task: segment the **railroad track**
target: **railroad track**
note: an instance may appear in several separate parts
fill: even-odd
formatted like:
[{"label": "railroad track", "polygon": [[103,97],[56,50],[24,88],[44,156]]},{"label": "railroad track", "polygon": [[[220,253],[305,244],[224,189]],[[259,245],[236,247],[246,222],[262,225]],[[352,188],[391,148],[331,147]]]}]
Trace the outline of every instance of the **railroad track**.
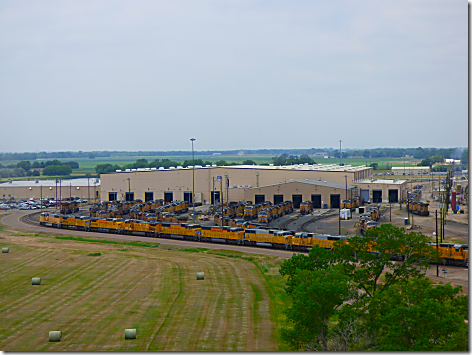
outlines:
[{"label": "railroad track", "polygon": [[23,223],[35,226],[39,226],[39,215],[44,211],[39,211],[41,212],[36,212],[22,216],[19,220]]},{"label": "railroad track", "polygon": [[[332,211],[329,211],[328,213],[321,215],[316,216],[300,225],[299,229],[304,232],[308,232],[308,230],[306,229],[308,225],[315,222],[315,221],[324,219],[337,215],[337,213]],[[281,225],[280,223],[279,228],[282,230],[287,230],[288,225],[293,222],[299,218],[291,218],[284,221]]]},{"label": "railroad track", "polygon": [[307,227],[310,224],[315,222],[316,221],[324,219],[337,215],[337,213],[332,211],[329,211],[328,213],[321,215],[316,216],[300,225],[299,229],[304,232],[308,232]]}]

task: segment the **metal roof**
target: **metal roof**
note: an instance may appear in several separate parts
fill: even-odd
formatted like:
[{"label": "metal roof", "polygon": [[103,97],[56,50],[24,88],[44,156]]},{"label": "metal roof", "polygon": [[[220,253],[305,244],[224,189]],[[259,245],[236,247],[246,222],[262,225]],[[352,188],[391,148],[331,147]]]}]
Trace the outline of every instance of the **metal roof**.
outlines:
[{"label": "metal roof", "polygon": [[393,179],[394,180],[386,179],[366,179],[362,180],[356,182],[358,183],[363,184],[384,184],[397,185],[401,185],[407,182],[407,180]]},{"label": "metal roof", "polygon": [[[213,164],[212,166],[195,166],[196,169],[216,169],[220,168],[229,169],[247,169],[270,170],[299,171],[311,171],[348,172],[353,173],[356,171],[366,170],[371,168],[364,165],[358,166],[344,165],[346,166],[340,166],[336,164],[302,164],[288,165],[274,166],[273,164],[269,165],[249,165],[217,166]],[[120,170],[106,174],[121,173],[133,173],[140,172],[163,171],[186,170],[192,170],[192,166],[184,168],[179,166],[166,169],[162,167],[158,168],[145,168]]]}]

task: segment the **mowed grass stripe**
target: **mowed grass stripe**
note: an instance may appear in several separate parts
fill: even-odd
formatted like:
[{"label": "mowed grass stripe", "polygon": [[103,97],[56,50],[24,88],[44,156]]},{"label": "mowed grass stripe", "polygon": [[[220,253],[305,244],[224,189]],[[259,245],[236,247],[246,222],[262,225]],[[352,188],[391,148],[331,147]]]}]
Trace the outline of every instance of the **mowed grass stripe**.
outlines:
[{"label": "mowed grass stripe", "polygon": [[[102,334],[87,345],[84,349],[91,351],[103,350],[126,351],[131,351],[144,350],[145,346],[143,342],[148,325],[144,323],[142,318],[148,316],[150,320],[154,320],[155,313],[159,308],[158,304],[154,310],[151,310],[147,301],[150,300],[153,294],[163,282],[163,276],[166,267],[161,264],[156,265],[155,260],[147,262],[143,272],[144,276],[135,292],[131,293],[123,305],[114,308],[112,312],[107,317],[107,323],[102,325],[110,328],[123,330],[107,337],[106,334]],[[138,337],[141,341],[135,341],[131,342],[124,339],[123,332],[125,328],[132,328],[137,329]],[[149,311],[150,313],[144,313]]]},{"label": "mowed grass stripe", "polygon": [[[58,263],[64,258],[55,254],[50,258],[37,263],[44,270],[51,270],[51,264],[57,265],[58,272],[47,277],[55,280],[53,287],[61,285],[11,314],[14,320],[5,326],[5,332],[0,331],[1,349],[10,350],[36,351],[40,350],[57,351],[61,350],[100,351],[106,350],[123,351],[163,350],[192,351],[201,349],[221,351],[230,350],[277,350],[277,345],[272,336],[274,329],[264,329],[258,325],[270,319],[270,314],[261,317],[259,311],[264,309],[263,300],[266,280],[254,264],[246,260],[205,253],[187,253],[175,250],[152,249],[135,246],[126,251],[110,246],[103,246],[102,257],[77,257],[76,254],[98,251],[93,243],[55,240],[46,246],[42,242],[43,236],[32,238],[13,238],[18,242],[23,239],[37,242],[34,247],[41,253],[41,248],[62,250],[67,258],[75,258],[74,265],[70,266],[69,271],[91,266],[90,262],[102,262],[72,277],[63,271],[68,266]],[[60,343],[48,343],[48,330],[63,330],[63,337]],[[138,339],[131,341],[124,340],[124,328],[138,328]],[[205,281],[196,281],[197,271],[205,271]],[[8,331],[13,322],[13,327],[22,326],[12,333]],[[253,312],[251,308],[256,300],[258,304]],[[35,292],[43,292],[42,284]],[[0,300],[0,306],[8,305]],[[271,322],[265,324],[273,328]],[[3,340],[10,335],[9,341]]]},{"label": "mowed grass stripe", "polygon": [[[0,294],[2,294],[2,303],[10,305],[7,309],[4,307],[0,307],[0,312],[5,311],[10,313],[13,309],[12,305],[19,304],[17,303],[26,300],[31,301],[33,297],[30,297],[31,292],[32,272],[30,269],[25,267],[12,275],[10,278],[6,278],[1,281],[4,285],[8,283],[8,290],[4,289],[0,286]],[[36,269],[34,276],[41,277],[43,287],[41,288],[41,292],[45,292],[44,281],[49,282],[54,278],[48,276],[55,275],[56,271],[61,269],[64,273],[68,272],[68,268],[64,268],[66,262],[71,260],[61,259],[63,260],[57,260],[53,263],[40,269]]]},{"label": "mowed grass stripe", "polygon": [[250,270],[247,266],[247,273],[248,279],[246,280],[250,287],[255,287],[252,291],[253,295],[253,303],[251,308],[252,312],[252,323],[254,326],[254,339],[255,337],[254,349],[246,349],[251,350],[263,349],[267,351],[277,350],[276,336],[274,331],[275,325],[271,320],[271,316],[270,301],[268,285],[265,281],[261,271],[256,267],[251,267]]},{"label": "mowed grass stripe", "polygon": [[[216,323],[212,316],[213,312],[212,305],[214,301],[220,299],[221,293],[222,278],[218,276],[219,262],[217,259],[211,256],[206,256],[195,259],[193,256],[191,266],[188,273],[184,279],[185,285],[191,292],[188,300],[182,308],[182,312],[174,315],[177,319],[179,327],[175,329],[176,336],[168,344],[164,350],[171,351],[176,350],[186,347],[190,351],[201,350],[206,347],[209,348],[212,346],[206,346],[204,337],[201,337],[205,330],[214,329]],[[204,270],[205,274],[205,280],[196,280],[196,272]],[[212,339],[213,343],[218,340]]]},{"label": "mowed grass stripe", "polygon": [[[167,351],[177,350],[183,347],[190,351],[194,350],[194,342],[191,336],[191,332],[196,326],[196,320],[192,319],[199,313],[194,310],[200,307],[204,297],[200,289],[202,281],[196,281],[196,272],[202,270],[202,267],[198,265],[198,261],[178,258],[173,260],[178,263],[180,270],[180,287],[181,291],[179,296],[176,300],[174,306],[168,314],[169,318],[167,318],[157,338],[160,339],[159,349]],[[167,322],[170,318],[171,322]]]},{"label": "mowed grass stripe", "polygon": [[227,274],[236,276],[228,278],[228,292],[225,292],[225,295],[228,299],[228,307],[225,308],[225,313],[219,315],[225,320],[226,328],[223,336],[219,337],[220,341],[219,348],[228,350],[229,351],[244,351],[244,335],[242,317],[243,309],[242,305],[244,301],[244,288],[241,283],[241,271],[241,264],[248,261],[239,260],[237,261],[226,261]]},{"label": "mowed grass stripe", "polygon": [[[63,287],[68,283],[74,283],[73,287],[78,287],[74,279],[77,276],[97,266],[94,264],[100,264],[104,262],[103,258],[99,260],[94,259],[91,264],[84,264],[76,269],[71,270],[68,268],[54,278],[59,282],[42,283],[41,287],[36,287],[33,292],[30,286],[30,282],[25,286],[25,290],[30,293],[20,298],[4,307],[6,313],[13,312],[21,308],[25,308],[25,306],[32,303],[46,294],[51,295],[51,293],[58,289],[61,292],[70,292],[70,289],[64,291]],[[63,277],[64,279],[60,281]]]},{"label": "mowed grass stripe", "polygon": [[[28,259],[26,255],[22,256],[26,258],[27,259],[23,262],[8,269],[3,269],[3,265],[2,268],[2,272],[0,272],[0,278],[2,278],[7,275],[10,274],[14,273],[27,265],[30,265],[35,262],[42,259],[47,257],[54,252],[49,250],[44,252],[43,252],[35,257]],[[8,253],[11,254],[13,253]]]},{"label": "mowed grass stripe", "polygon": [[[104,338],[100,330],[108,327],[113,320],[120,319],[123,330],[131,326],[123,323],[119,314],[124,315],[133,303],[133,295],[152,275],[144,273],[149,265],[140,261],[132,265],[128,265],[126,272],[118,278],[113,280],[109,286],[105,285],[106,288],[115,286],[118,291],[114,293],[111,297],[105,292],[84,309],[80,312],[87,314],[86,321],[77,327],[76,324],[69,324],[64,327],[64,333],[69,336],[64,343],[54,349],[55,351],[70,350],[94,346],[97,351],[100,350],[97,344],[101,343],[101,347],[115,343],[118,332],[115,337],[108,337]],[[136,274],[143,275],[143,277],[135,278]],[[124,334],[120,334],[122,338]]]},{"label": "mowed grass stripe", "polygon": [[165,261],[160,261],[164,266],[163,271],[163,275],[159,275],[160,283],[154,284],[146,303],[139,303],[143,310],[142,316],[145,319],[139,319],[140,324],[136,324],[139,328],[143,336],[138,337],[138,344],[134,347],[129,346],[131,350],[146,350],[153,349],[153,343],[169,312],[174,303],[178,293],[180,285],[179,278],[179,270],[173,262]]},{"label": "mowed grass stripe", "polygon": [[[184,345],[183,341],[187,343],[187,347],[189,351],[195,351],[200,349],[201,341],[201,336],[202,330],[206,328],[208,320],[207,317],[209,313],[209,299],[216,296],[211,286],[214,275],[211,263],[209,263],[207,257],[196,258],[192,255],[190,260],[191,266],[190,270],[186,278],[186,283],[192,285],[194,292],[191,303],[187,305],[185,312],[183,324],[186,327],[180,327],[176,338],[178,341],[173,347],[166,350],[173,350]],[[205,280],[196,280],[196,273],[201,271],[205,273]]]},{"label": "mowed grass stripe", "polygon": [[222,324],[220,316],[225,307],[225,294],[228,292],[232,292],[227,288],[225,277],[228,274],[223,272],[224,269],[225,259],[213,256],[214,261],[210,261],[209,264],[210,273],[211,277],[208,278],[211,286],[210,293],[212,296],[210,300],[209,311],[206,317],[207,321],[204,327],[204,334],[201,343],[201,350],[212,351],[217,350],[217,345],[219,342],[218,336],[222,326]]},{"label": "mowed grass stripe", "polygon": [[[162,267],[161,263],[157,268],[153,263],[147,268],[146,272],[149,277],[139,290],[133,293],[130,298],[126,301],[127,305],[120,313],[123,315],[114,318],[110,317],[110,322],[108,326],[122,331],[113,334],[109,339],[113,341],[108,344],[100,344],[100,338],[95,339],[97,346],[91,344],[85,348],[91,351],[101,349],[105,350],[134,351],[140,351],[144,350],[149,339],[149,333],[154,329],[149,325],[155,323],[160,307],[158,303],[159,298],[154,296],[165,282],[163,277],[166,267],[170,267],[169,263]],[[138,337],[136,341],[125,341],[123,334],[124,328],[137,328]]]},{"label": "mowed grass stripe", "polygon": [[[73,300],[75,300],[79,303],[84,302],[92,293],[97,287],[123,271],[127,265],[125,260],[116,264],[102,275],[81,285],[79,283],[72,293],[66,289],[62,289],[63,292],[59,294],[57,299],[50,297],[44,299],[44,303],[50,304],[45,308],[41,308],[40,312],[35,313],[35,315],[12,328],[8,328],[6,334],[11,334],[17,332],[18,329],[22,329],[22,332],[31,334],[40,331],[38,324],[44,322],[46,318],[52,318],[66,309]],[[19,338],[12,335],[7,337],[8,342],[8,346],[15,346],[15,342]],[[39,333],[32,337],[30,341],[39,340]],[[72,309],[78,309],[77,303],[73,304]],[[69,293],[64,299],[62,297],[64,293]],[[34,343],[27,342],[31,345],[34,345]],[[61,324],[57,324],[59,327]]]},{"label": "mowed grass stripe", "polygon": [[181,295],[182,289],[182,271],[179,264],[174,262],[173,265],[176,266],[171,269],[175,272],[177,272],[174,281],[177,286],[176,291],[173,298],[169,308],[168,309],[161,324],[155,333],[145,350],[153,351],[162,350],[163,346],[162,344],[166,336],[159,334],[163,329],[162,333],[165,333],[166,322],[168,325],[170,322],[170,316],[175,304]]}]

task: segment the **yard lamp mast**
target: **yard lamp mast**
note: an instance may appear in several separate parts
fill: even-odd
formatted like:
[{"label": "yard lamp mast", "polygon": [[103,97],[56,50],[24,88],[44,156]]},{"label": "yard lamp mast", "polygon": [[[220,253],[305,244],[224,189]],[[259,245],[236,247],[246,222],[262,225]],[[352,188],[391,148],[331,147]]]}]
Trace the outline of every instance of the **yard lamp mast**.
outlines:
[{"label": "yard lamp mast", "polygon": [[195,185],[194,187],[195,178],[194,174],[195,170],[194,150],[194,141],[196,140],[195,138],[191,138],[192,146],[192,151],[193,169],[192,188],[192,195],[193,213],[193,224],[195,224]]}]

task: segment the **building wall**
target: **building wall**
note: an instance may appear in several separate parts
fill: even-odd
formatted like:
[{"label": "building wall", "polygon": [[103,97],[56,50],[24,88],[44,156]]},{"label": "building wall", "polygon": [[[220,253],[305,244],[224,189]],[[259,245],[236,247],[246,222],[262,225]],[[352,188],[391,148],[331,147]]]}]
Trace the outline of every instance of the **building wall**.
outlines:
[{"label": "building wall", "polygon": [[[230,187],[237,184],[238,188],[228,189],[230,200],[242,200],[244,194],[239,186],[246,186],[255,187],[276,184],[304,179],[311,179],[345,184],[347,175],[347,184],[353,184],[357,180],[365,176],[370,177],[372,173],[372,168],[362,168],[357,171],[328,171],[280,169],[214,167],[210,168],[195,168],[195,193],[201,194],[201,203],[211,203],[211,190],[219,191],[222,185],[224,191],[228,178]],[[101,195],[102,201],[107,201],[109,197],[109,192],[117,192],[117,200],[124,200],[129,188],[134,194],[134,198],[144,200],[145,192],[153,192],[153,199],[164,199],[164,192],[173,192],[173,200],[183,200],[184,192],[192,192],[192,169],[177,169],[171,170],[141,171],[101,174]],[[222,177],[222,183],[217,182],[218,175]],[[226,202],[226,191],[223,196]]]},{"label": "building wall", "polygon": [[[302,195],[302,201],[312,201],[311,195],[321,195],[322,206],[326,203],[330,209],[330,194],[339,195],[342,202],[342,200],[346,199],[346,188],[334,188],[304,183],[294,182],[293,183],[281,184],[256,188],[246,189],[244,195],[245,200],[255,202],[255,195],[265,195],[265,200],[274,203],[274,195],[283,195],[283,201],[293,200],[292,195]],[[347,197],[351,198],[351,191],[349,188],[347,192]],[[352,197],[355,197],[354,193]]]},{"label": "building wall", "polygon": [[411,167],[404,167],[406,168],[400,167],[392,167],[391,171],[396,175],[403,175],[403,173],[408,174],[412,173],[416,175],[426,174],[430,174],[430,167],[419,166],[413,167],[409,166]]},{"label": "building wall", "polygon": [[369,197],[372,202],[373,200],[373,190],[382,190],[382,202],[389,202],[388,195],[389,197],[389,190],[398,190],[398,199],[406,199],[407,195],[406,193],[407,181],[401,184],[396,184],[374,183],[376,182],[368,183],[357,183],[356,185],[359,190],[359,194],[361,194],[361,190],[369,190]]},{"label": "building wall", "polygon": [[[41,186],[8,186],[8,184],[0,184],[0,198],[4,198],[8,200],[11,197],[18,199],[27,199],[31,198],[38,199],[41,197]],[[58,184],[57,191],[58,200],[61,193],[63,198],[75,197],[87,199],[89,195],[87,186],[62,185],[60,189]],[[56,187],[42,186],[42,194],[43,198],[55,199],[56,195]],[[95,189],[94,185],[90,185],[90,199],[94,199],[94,191],[98,192],[98,199],[100,199],[100,187],[98,184]]]}]

